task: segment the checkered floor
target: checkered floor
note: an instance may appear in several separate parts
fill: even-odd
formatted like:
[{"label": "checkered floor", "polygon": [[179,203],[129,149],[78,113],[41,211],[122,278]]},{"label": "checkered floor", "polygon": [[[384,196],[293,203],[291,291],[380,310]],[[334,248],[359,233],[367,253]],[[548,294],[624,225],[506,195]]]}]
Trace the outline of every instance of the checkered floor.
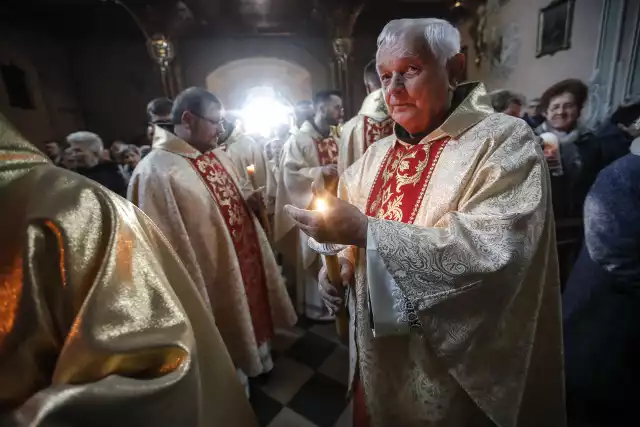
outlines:
[{"label": "checkered floor", "polygon": [[266,380],[250,380],[251,403],[262,427],[352,427],[352,410],[346,399],[349,361],[348,348],[340,343],[336,335],[334,323],[312,323],[302,319],[293,330],[279,331],[273,342],[274,361],[275,367]]}]

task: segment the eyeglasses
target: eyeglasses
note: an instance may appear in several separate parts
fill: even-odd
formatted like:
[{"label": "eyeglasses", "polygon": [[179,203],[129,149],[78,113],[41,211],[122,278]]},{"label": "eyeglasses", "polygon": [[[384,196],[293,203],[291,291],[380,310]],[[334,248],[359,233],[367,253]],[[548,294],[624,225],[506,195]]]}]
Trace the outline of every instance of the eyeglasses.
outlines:
[{"label": "eyeglasses", "polygon": [[216,121],[210,119],[199,115],[193,112],[190,113],[197,117],[208,122],[213,125],[217,127],[219,127],[222,125],[223,121],[223,119],[221,118]]}]

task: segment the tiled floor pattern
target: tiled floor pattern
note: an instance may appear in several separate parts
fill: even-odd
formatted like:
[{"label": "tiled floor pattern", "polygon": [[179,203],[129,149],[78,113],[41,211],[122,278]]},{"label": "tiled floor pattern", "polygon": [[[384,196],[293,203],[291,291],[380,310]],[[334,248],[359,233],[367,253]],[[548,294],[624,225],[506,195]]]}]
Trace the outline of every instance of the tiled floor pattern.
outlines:
[{"label": "tiled floor pattern", "polygon": [[273,341],[274,369],[265,381],[251,381],[251,403],[262,427],[352,427],[352,410],[346,399],[349,360],[347,347],[340,343],[336,335],[334,323],[317,324],[302,320],[293,330],[279,331]]}]

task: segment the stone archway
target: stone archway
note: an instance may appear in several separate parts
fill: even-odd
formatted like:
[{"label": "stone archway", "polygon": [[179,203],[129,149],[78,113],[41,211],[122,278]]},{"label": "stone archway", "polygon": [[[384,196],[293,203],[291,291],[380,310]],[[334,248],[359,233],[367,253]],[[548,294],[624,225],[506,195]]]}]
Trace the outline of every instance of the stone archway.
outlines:
[{"label": "stone archway", "polygon": [[312,98],[312,90],[311,75],[308,70],[294,63],[281,59],[269,57],[253,57],[230,61],[214,70],[206,78],[206,87],[219,97],[227,109],[233,110],[241,108],[247,94],[253,87],[269,86],[291,103]]}]

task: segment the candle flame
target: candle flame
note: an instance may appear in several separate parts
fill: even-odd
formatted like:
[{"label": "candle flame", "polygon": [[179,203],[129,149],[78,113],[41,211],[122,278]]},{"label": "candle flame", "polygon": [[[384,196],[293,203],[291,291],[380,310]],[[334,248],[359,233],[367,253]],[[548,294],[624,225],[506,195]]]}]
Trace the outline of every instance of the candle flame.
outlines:
[{"label": "candle flame", "polygon": [[255,171],[255,167],[252,163],[252,165],[247,166],[247,168],[246,168],[248,173],[253,174]]},{"label": "candle flame", "polygon": [[319,198],[315,200],[315,210],[321,212],[323,212],[327,210],[327,206],[326,203],[323,199]]}]

